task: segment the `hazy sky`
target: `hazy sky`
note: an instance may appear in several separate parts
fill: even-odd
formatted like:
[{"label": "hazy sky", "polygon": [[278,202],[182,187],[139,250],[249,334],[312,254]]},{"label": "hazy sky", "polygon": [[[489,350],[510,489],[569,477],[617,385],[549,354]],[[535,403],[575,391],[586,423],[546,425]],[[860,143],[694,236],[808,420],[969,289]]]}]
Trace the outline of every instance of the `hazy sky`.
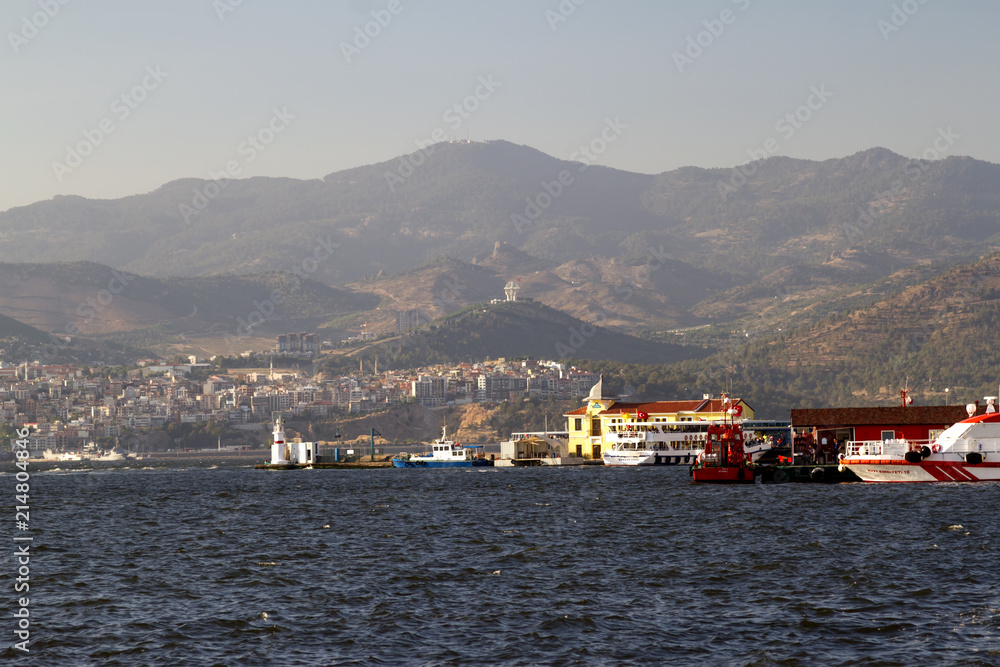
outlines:
[{"label": "hazy sky", "polygon": [[746,163],[752,150],[812,159],[839,157],[877,145],[913,157],[932,147],[940,128],[958,136],[947,151],[1000,163],[997,111],[1000,106],[1000,2],[966,0],[716,0],[659,2],[623,0],[333,0],[329,1],[223,0],[3,0],[0,7],[0,210],[66,193],[105,199],[150,191],[177,177],[207,177],[235,161],[241,174],[318,178],[334,171],[395,158],[435,135],[510,140],[567,160],[600,136],[608,121],[617,122],[621,135],[596,158],[600,164],[655,174],[686,165],[717,167]]}]

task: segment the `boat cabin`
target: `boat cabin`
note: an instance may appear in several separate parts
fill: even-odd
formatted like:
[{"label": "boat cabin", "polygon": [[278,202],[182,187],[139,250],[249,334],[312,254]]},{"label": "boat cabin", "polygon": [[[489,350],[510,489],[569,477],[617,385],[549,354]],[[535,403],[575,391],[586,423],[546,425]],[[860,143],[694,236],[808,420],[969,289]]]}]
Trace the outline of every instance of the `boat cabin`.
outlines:
[{"label": "boat cabin", "polygon": [[707,467],[715,466],[719,467],[738,466],[745,462],[746,456],[743,444],[743,434],[741,428],[728,424],[712,424],[708,429],[703,458],[703,464]]}]

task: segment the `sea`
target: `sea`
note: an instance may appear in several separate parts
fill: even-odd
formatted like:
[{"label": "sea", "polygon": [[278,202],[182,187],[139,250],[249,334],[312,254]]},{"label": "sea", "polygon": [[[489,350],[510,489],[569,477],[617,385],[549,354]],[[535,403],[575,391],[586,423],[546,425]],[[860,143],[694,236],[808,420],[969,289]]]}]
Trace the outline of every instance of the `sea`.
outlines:
[{"label": "sea", "polygon": [[[0,481],[6,512],[0,531],[5,556],[0,562],[0,656],[10,665],[279,665],[1000,665],[1000,484],[805,484],[694,486],[687,467],[614,468],[596,467],[257,471],[244,460],[94,467],[30,469],[30,519],[24,531],[15,525],[15,473],[6,463]],[[15,593],[18,537],[30,537],[30,593]],[[28,652],[16,648],[21,598],[28,597]]]}]

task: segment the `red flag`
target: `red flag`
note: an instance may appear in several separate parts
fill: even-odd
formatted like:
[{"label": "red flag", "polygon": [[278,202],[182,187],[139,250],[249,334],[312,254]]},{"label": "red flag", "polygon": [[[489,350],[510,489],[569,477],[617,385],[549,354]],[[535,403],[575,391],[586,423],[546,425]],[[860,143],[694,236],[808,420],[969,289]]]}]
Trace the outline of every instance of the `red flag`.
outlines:
[{"label": "red flag", "polygon": [[649,417],[648,413],[642,411],[638,411],[637,416],[638,420],[642,421],[646,421]]}]

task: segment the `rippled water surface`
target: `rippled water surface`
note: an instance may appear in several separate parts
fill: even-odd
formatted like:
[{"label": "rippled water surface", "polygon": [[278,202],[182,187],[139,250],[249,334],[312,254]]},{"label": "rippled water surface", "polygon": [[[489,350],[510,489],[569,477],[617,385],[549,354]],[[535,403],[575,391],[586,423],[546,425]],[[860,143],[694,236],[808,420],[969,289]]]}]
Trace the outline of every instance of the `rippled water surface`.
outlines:
[{"label": "rippled water surface", "polygon": [[[32,473],[31,654],[8,649],[14,626],[13,558],[4,558],[1,601],[4,662],[41,665],[111,665],[570,664],[883,665],[1000,664],[1000,485],[792,485],[694,487],[685,468],[616,469],[599,467],[510,469],[257,471],[234,463],[210,467],[58,471]],[[13,505],[14,477],[0,474],[5,507]],[[4,551],[12,553],[12,515],[3,520]]]}]

